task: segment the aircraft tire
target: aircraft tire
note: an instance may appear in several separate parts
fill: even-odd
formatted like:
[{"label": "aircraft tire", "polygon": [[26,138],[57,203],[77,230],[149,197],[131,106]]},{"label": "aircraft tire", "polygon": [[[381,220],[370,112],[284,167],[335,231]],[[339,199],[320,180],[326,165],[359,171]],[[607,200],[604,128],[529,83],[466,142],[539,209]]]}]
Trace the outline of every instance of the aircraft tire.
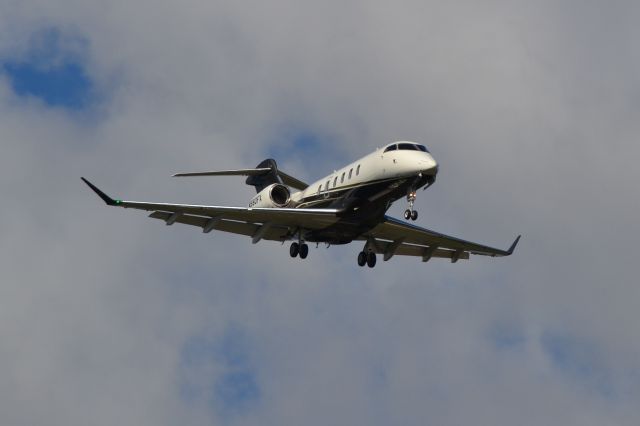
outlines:
[{"label": "aircraft tire", "polygon": [[297,256],[298,256],[299,250],[299,244],[296,242],[295,242],[291,244],[290,249],[290,255],[293,259],[294,258]]},{"label": "aircraft tire", "polygon": [[418,212],[415,210],[411,212],[411,220],[415,221],[416,219],[417,221],[418,216]]},{"label": "aircraft tire", "polygon": [[373,268],[376,264],[376,254],[372,252],[369,252],[367,256],[367,263],[368,267]]},{"label": "aircraft tire", "polygon": [[358,254],[357,262],[359,266],[363,267],[367,262],[367,254],[363,251]]},{"label": "aircraft tire", "polygon": [[309,250],[309,248],[307,244],[301,244],[299,248],[299,256],[301,259],[305,259],[307,257]]},{"label": "aircraft tire", "polygon": [[411,210],[407,209],[404,213],[404,217],[406,220],[410,220],[412,216],[412,214]]}]

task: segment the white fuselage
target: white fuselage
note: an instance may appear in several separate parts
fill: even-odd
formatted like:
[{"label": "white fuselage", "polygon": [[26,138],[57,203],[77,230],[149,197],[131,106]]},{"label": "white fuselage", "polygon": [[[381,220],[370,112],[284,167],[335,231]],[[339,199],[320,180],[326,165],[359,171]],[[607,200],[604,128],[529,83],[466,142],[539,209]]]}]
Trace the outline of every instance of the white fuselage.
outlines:
[{"label": "white fuselage", "polygon": [[398,149],[387,150],[394,145],[407,144],[417,145],[411,142],[395,142],[357,160],[310,184],[307,189],[291,194],[291,205],[306,207],[316,204],[318,199],[331,199],[349,189],[361,187],[380,182],[411,178],[423,173],[435,175],[437,171],[437,164],[429,152],[417,150],[402,150]]}]

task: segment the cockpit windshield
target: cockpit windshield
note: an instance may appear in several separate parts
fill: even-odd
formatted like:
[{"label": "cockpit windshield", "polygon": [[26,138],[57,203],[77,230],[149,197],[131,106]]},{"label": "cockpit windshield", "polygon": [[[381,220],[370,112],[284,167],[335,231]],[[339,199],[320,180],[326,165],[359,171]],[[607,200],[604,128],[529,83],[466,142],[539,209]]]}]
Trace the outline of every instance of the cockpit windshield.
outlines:
[{"label": "cockpit windshield", "polygon": [[428,153],[429,152],[425,146],[411,143],[401,143],[397,144],[394,144],[387,147],[384,152],[387,152],[397,150],[410,150],[415,151],[415,150],[424,152]]}]

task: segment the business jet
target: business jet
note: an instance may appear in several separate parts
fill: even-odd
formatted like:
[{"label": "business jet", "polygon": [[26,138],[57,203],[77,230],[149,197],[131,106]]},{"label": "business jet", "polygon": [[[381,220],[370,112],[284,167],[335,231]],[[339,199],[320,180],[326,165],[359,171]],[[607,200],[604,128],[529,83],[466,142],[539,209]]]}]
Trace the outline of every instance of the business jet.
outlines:
[{"label": "business jet", "polygon": [[502,250],[452,237],[387,216],[386,212],[395,201],[405,197],[408,205],[403,217],[408,221],[414,221],[419,217],[414,205],[419,188],[426,189],[435,182],[439,166],[425,146],[413,142],[401,141],[389,144],[309,185],[279,170],[275,160],[268,158],[252,169],[245,169],[174,174],[174,177],[203,176],[247,176],[246,184],[255,187],[257,195],[244,207],[157,203],[119,200],[111,198],[86,179],[81,178],[107,205],[153,212],[148,217],[164,221],[168,225],[180,223],[198,227],[205,233],[216,230],[249,236],[254,244],[262,240],[292,241],[289,251],[291,257],[305,259],[309,252],[308,243],[336,245],[359,241],[364,244],[357,256],[358,265],[374,268],[378,253],[387,261],[396,255],[417,256],[425,262],[433,258],[445,258],[454,263],[461,259],[469,259],[471,254],[498,257],[512,255],[521,236],[518,236],[508,250]]}]

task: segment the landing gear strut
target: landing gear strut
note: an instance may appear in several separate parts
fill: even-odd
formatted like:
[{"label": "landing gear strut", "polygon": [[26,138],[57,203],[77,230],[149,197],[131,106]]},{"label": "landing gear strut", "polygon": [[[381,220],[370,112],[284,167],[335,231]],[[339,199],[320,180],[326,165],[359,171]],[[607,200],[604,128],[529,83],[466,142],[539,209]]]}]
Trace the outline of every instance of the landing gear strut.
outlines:
[{"label": "landing gear strut", "polygon": [[404,212],[404,216],[406,220],[413,220],[415,221],[418,217],[418,213],[417,211],[413,209],[414,203],[416,199],[417,195],[415,190],[410,190],[407,195],[407,200],[409,203],[409,208]]}]

